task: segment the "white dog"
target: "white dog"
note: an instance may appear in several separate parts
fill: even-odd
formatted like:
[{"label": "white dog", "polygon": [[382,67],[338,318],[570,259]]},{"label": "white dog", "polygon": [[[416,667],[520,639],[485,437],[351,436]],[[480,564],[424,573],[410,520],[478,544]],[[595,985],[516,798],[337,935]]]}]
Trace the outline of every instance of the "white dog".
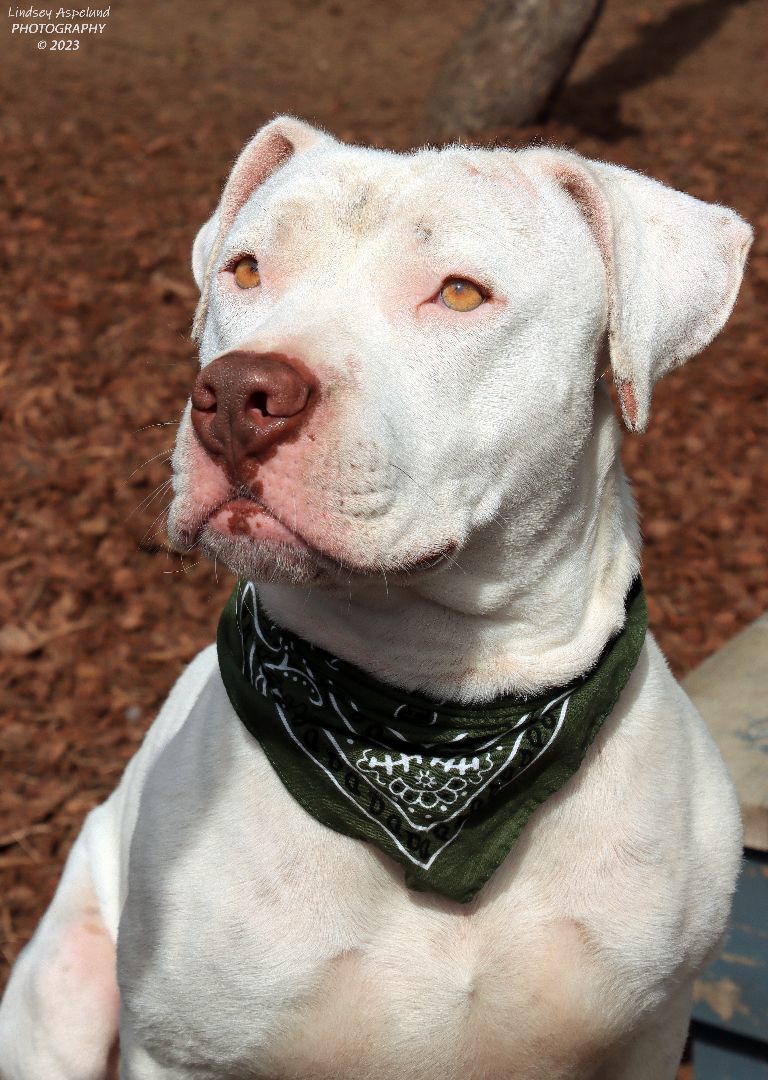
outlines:
[{"label": "white dog", "polygon": [[[253,1078],[264,1080],[663,1080],[674,1077],[688,1023],[692,982],[724,930],[740,856],[738,807],[718,751],[643,624],[636,514],[619,459],[619,431],[601,375],[609,360],[628,427],[645,428],[654,381],[705,347],[725,323],[737,294],[752,233],[740,218],[632,172],[550,148],[488,151],[457,146],[402,155],[345,146],[297,120],[279,117],[256,134],[234,166],[218,208],[194,241],[193,270],[202,295],[195,321],[202,369],[178,434],[170,528],[178,543],[199,545],[231,566],[244,582],[223,621],[218,650],[207,648],[183,674],[112,797],[87,817],[50,909],[16,965],[0,1013],[0,1073],[4,1080],[95,1080],[106,1075],[118,1033],[122,1079]],[[331,719],[303,727],[315,706]]]}]

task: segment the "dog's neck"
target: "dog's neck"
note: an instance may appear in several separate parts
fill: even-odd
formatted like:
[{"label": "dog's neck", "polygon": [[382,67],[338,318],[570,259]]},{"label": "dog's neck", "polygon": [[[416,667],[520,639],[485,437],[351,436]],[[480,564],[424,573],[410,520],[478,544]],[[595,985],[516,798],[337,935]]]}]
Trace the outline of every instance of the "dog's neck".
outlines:
[{"label": "dog's neck", "polygon": [[639,567],[639,539],[635,508],[619,459],[620,436],[606,390],[597,394],[594,430],[574,467],[571,486],[527,523],[522,537],[519,514],[515,531],[494,522],[462,548],[455,565],[398,584],[378,580],[360,585],[306,590],[285,586],[259,584],[259,593],[268,612],[279,624],[389,683],[435,697],[467,702],[488,700],[502,693],[535,693],[547,687],[564,684],[591,666],[624,619],[624,598]]}]

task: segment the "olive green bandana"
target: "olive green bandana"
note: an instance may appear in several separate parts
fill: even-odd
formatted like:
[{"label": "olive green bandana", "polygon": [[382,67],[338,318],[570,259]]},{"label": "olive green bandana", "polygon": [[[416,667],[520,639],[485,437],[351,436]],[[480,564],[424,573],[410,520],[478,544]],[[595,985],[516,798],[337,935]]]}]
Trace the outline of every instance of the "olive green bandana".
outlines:
[{"label": "olive green bandana", "polygon": [[224,684],[238,717],[263,748],[282,783],[305,810],[323,824],[339,832],[371,842],[405,868],[406,885],[466,903],[474,897],[510,851],[537,806],[563,786],[578,769],[593,738],[613,708],[636,663],[645,638],[647,616],[642,584],[638,578],[627,596],[625,627],[607,644],[595,667],[569,684],[533,699],[505,695],[486,705],[471,706],[431,700],[390,686],[272,623],[258,604],[254,583],[239,582],[223,612],[218,629],[218,656]]}]

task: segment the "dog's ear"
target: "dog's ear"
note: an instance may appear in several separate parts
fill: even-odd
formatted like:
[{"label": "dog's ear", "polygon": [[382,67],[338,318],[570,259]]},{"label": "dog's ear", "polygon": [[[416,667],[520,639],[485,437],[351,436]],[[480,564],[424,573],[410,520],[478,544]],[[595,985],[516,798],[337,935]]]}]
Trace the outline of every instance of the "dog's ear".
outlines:
[{"label": "dog's ear", "polygon": [[647,426],[652,388],[659,377],[701,351],[722,328],[735,304],[753,231],[737,214],[722,205],[708,204],[623,167],[588,160],[567,151],[539,148],[524,152],[526,159],[554,179],[578,206],[592,232],[606,267],[609,310],[608,322],[609,354],[625,422],[631,430],[642,431]]},{"label": "dog's ear", "polygon": [[218,208],[214,213],[202,226],[195,237],[192,253],[192,271],[195,282],[201,294],[204,290],[204,286],[208,261],[212,252],[219,229],[220,216]]},{"label": "dog's ear", "polygon": [[193,246],[192,265],[193,274],[201,294],[193,322],[192,338],[199,339],[207,310],[211,275],[226,235],[238,213],[255,189],[296,153],[303,151],[322,141],[332,141],[330,136],[295,118],[282,116],[273,120],[258,131],[244,148],[235,162],[224,188],[217,210],[198,232]]}]

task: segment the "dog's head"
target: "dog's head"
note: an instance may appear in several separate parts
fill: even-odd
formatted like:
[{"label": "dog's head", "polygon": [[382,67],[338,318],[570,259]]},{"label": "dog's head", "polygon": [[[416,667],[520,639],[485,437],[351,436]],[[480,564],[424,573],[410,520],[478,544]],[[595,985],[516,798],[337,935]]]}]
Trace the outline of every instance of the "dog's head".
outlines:
[{"label": "dog's head", "polygon": [[652,386],[663,373],[703,349],[726,321],[738,290],[752,231],[733,211],[685,196],[639,174],[554,149],[482,150],[454,147],[403,155],[347,146],[298,121],[280,117],[261,130],[240,154],[217,207],[194,241],[193,269],[201,294],[193,331],[200,344],[201,370],[178,434],[169,532],[180,545],[199,544],[245,577],[302,582],[370,574],[413,575],[450,560],[477,532],[502,515],[510,530],[527,528],[541,498],[551,499],[572,481],[575,463],[592,431],[596,384],[608,354],[627,425],[641,431],[647,423]]}]

